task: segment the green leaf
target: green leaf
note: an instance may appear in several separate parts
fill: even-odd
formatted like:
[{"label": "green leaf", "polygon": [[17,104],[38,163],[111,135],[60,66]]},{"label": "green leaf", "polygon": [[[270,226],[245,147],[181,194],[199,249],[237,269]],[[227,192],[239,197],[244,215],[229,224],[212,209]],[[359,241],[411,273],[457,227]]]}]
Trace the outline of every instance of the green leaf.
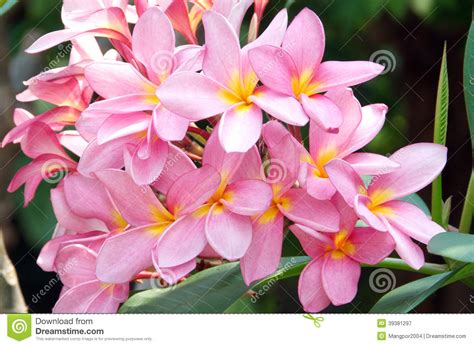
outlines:
[{"label": "green leaf", "polygon": [[[250,289],[243,281],[239,263],[233,262],[205,270],[193,275],[182,283],[170,288],[149,290],[134,294],[120,308],[119,312],[124,313],[223,313],[246,292]],[[302,269],[301,264],[308,262],[309,257],[285,257],[281,260],[279,269],[271,276],[253,285],[252,289],[257,289],[264,284],[299,274]],[[298,272],[294,270],[300,268]]]},{"label": "green leaf", "polygon": [[[446,144],[447,129],[448,123],[449,90],[446,56],[446,42],[444,46],[441,64],[438,86],[435,113],[434,136],[434,143],[444,145]],[[432,182],[432,195],[431,208],[433,221],[434,221],[442,226],[442,208],[443,204],[442,195],[442,185],[441,174]]]},{"label": "green leaf", "polygon": [[391,291],[385,295],[374,305],[370,311],[370,313],[406,313],[412,310],[426,299],[437,290],[444,286],[474,275],[474,264],[466,264],[457,269],[449,272],[430,276],[414,281],[399,287]]},{"label": "green leaf", "polygon": [[467,40],[464,59],[464,63],[463,80],[464,92],[466,107],[467,111],[468,123],[470,130],[472,148],[474,149],[474,20],[472,20],[468,35]]},{"label": "green leaf", "polygon": [[442,226],[446,229],[448,228],[452,205],[452,196],[451,196],[443,203],[442,216]]},{"label": "green leaf", "polygon": [[135,294],[124,303],[118,312],[122,313],[219,313],[223,312],[230,306],[243,294],[249,289],[243,282],[239,262],[232,262],[208,269],[193,275],[182,283],[175,286],[163,289],[154,289]]},{"label": "green leaf", "polygon": [[455,232],[446,232],[435,235],[428,244],[428,251],[431,253],[459,261],[473,263],[474,261],[474,235]]},{"label": "green leaf", "polygon": [[445,145],[446,142],[448,119],[449,93],[448,76],[446,56],[446,42],[444,46],[441,64],[438,86],[436,103],[435,114],[434,137],[434,143]]},{"label": "green leaf", "polygon": [[471,173],[470,181],[469,182],[465,199],[461,216],[459,227],[459,231],[463,233],[471,233],[471,226],[473,217],[474,195],[474,168]]}]

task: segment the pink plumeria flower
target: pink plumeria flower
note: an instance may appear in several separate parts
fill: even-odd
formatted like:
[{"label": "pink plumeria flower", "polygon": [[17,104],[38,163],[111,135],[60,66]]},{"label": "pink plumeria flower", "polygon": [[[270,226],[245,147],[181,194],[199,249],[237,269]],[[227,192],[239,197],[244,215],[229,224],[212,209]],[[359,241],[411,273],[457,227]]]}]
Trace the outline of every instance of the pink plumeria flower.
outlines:
[{"label": "pink plumeria flower", "polygon": [[129,5],[129,0],[63,0],[63,4],[61,14],[61,18],[66,27],[72,28],[76,26],[88,21],[90,16],[95,13],[102,10],[114,7],[119,8],[126,14],[127,21],[130,23],[135,23],[137,19],[137,12],[134,6]]},{"label": "pink plumeria flower", "polygon": [[419,208],[412,204],[398,199],[418,191],[433,181],[441,172],[446,163],[447,157],[447,148],[441,145],[429,143],[416,143],[400,149],[390,156],[391,160],[399,163],[401,167],[391,173],[375,176],[367,188],[350,164],[338,159],[331,162],[324,167],[331,181],[350,207],[354,208],[358,216],[371,227],[380,231],[388,231],[395,240],[397,252],[403,260],[413,268],[418,269],[424,264],[424,257],[422,249],[409,238],[414,238],[422,243],[427,244],[433,236],[444,231],[442,227],[432,221]]},{"label": "pink plumeria flower", "polygon": [[[161,83],[172,73],[181,70],[200,68],[199,57],[200,47],[187,47],[175,52],[175,38],[172,26],[163,12],[158,7],[152,7],[142,15],[135,26],[132,42],[134,56],[144,66],[143,71],[147,78],[130,64],[122,62],[96,62],[89,65],[84,72],[91,88],[106,100],[93,103],[81,117],[88,119],[92,126],[97,125],[96,140],[91,142],[91,148],[86,151],[85,160],[89,161],[91,154],[97,151],[97,146],[110,143],[107,147],[115,148],[127,144],[133,147],[131,162],[131,173],[136,183],[142,185],[152,183],[159,175],[164,166],[169,150],[168,141],[181,140],[185,135],[189,124],[189,120],[173,113],[163,107],[156,95]],[[83,119],[79,126],[81,132],[90,132],[90,125]],[[79,168],[83,174],[91,174],[91,168],[83,164]],[[97,117],[103,120],[97,123]],[[109,142],[116,141],[117,146]],[[160,36],[160,41],[154,38]]]},{"label": "pink plumeria flower", "polygon": [[127,228],[128,224],[115,205],[109,195],[102,182],[96,179],[85,177],[77,173],[73,173],[68,175],[55,189],[51,190],[51,198],[55,215],[57,219],[59,227],[65,230],[67,234],[82,233],[88,232],[92,230],[106,232],[120,232]]},{"label": "pink plumeria flower", "polygon": [[[189,9],[187,1],[177,0],[150,0],[159,4],[172,23],[174,28],[183,35],[188,42],[193,44],[197,44],[196,32],[201,21],[204,12],[211,9],[221,14],[228,19],[238,36],[239,34],[242,21],[248,9],[254,1],[252,0],[197,0],[191,1],[194,5]],[[262,6],[257,6],[256,11],[258,9],[260,13],[264,12]]]},{"label": "pink plumeria flower", "polygon": [[57,136],[49,126],[41,122],[36,122],[31,124],[26,132],[21,139],[21,147],[24,154],[34,160],[18,170],[7,188],[7,192],[12,192],[18,189],[21,185],[25,184],[24,197],[25,208],[34,197],[37,188],[43,179],[54,179],[55,174],[64,174],[64,172],[76,172],[77,164],[74,160],[70,158],[61,145]]},{"label": "pink plumeria flower", "polygon": [[[245,254],[251,242],[252,236],[252,221],[251,217],[260,214],[269,208],[272,196],[271,188],[261,179],[260,171],[261,163],[257,149],[253,147],[248,153],[225,153],[217,138],[217,131],[214,131],[206,145],[203,160],[203,168],[212,167],[218,172],[219,183],[217,188],[210,198],[199,208],[185,217],[178,220],[166,231],[160,239],[154,253],[156,265],[160,267],[171,267],[195,259],[205,248],[208,243],[218,255],[229,260],[238,260]],[[200,185],[196,186],[197,179],[193,180],[189,179],[187,183],[183,182],[180,186],[178,195],[180,199],[190,199],[195,192],[202,194],[201,189],[209,189],[210,180],[201,178]],[[169,192],[176,186],[181,179],[178,179]],[[193,173],[184,174],[184,178]]]},{"label": "pink plumeria flower", "polygon": [[[313,121],[310,122],[309,135],[309,153],[302,144],[293,138],[292,145],[298,153],[300,165],[299,180],[300,186],[304,187],[310,195],[319,200],[328,200],[335,194],[336,190],[327,176],[324,167],[327,163],[336,158],[342,159],[351,164],[354,169],[360,174],[371,174],[388,173],[398,168],[399,164],[382,155],[355,151],[360,149],[370,142],[379,132],[384,123],[387,107],[382,104],[374,104],[362,107],[354,96],[352,90],[343,88],[329,90],[325,96],[331,100],[341,111],[344,119],[337,134],[325,131]],[[263,136],[268,145],[289,134],[282,124],[272,121],[264,126]]]},{"label": "pink plumeria flower", "polygon": [[[132,227],[123,232],[119,232],[107,239],[99,253],[97,268],[97,275],[102,281],[115,283],[133,279],[136,274],[153,265],[152,251],[164,231],[184,214],[192,212],[205,201],[210,198],[219,184],[219,177],[216,171],[211,167],[204,167],[201,171],[207,178],[208,184],[199,185],[199,189],[192,194],[182,194],[181,185],[188,187],[192,184],[194,188],[196,180],[200,176],[184,176],[176,181],[168,192],[167,199],[168,209],[160,202],[150,187],[136,185],[126,172],[119,170],[108,170],[97,172],[96,176],[103,182],[121,214]],[[190,261],[161,272],[163,279],[175,282],[192,270],[196,265],[195,261]],[[128,261],[117,261],[117,254],[127,257]],[[190,173],[195,174],[196,170]]]},{"label": "pink plumeria flower", "polygon": [[[342,122],[342,114],[332,100],[320,94],[335,87],[352,86],[369,80],[381,73],[384,69],[382,65],[366,61],[354,61],[350,62],[330,61],[321,63],[324,52],[325,40],[324,28],[318,16],[306,7],[297,15],[289,26],[282,44],[282,48],[274,45],[265,45],[249,51],[249,58],[252,65],[259,78],[265,86],[264,92],[271,96],[274,104],[283,103],[290,96],[299,102],[297,110],[299,117],[306,116],[310,118],[326,131],[337,131]],[[261,108],[275,117],[279,116],[275,105],[262,103]]]},{"label": "pink plumeria flower", "polygon": [[49,126],[54,131],[61,131],[66,126],[73,126],[79,117],[80,115],[80,111],[72,107],[66,106],[57,107],[35,116],[25,109],[20,108],[16,108],[13,115],[13,119],[16,126],[6,134],[2,142],[2,147],[4,147],[10,143],[19,143],[30,127],[32,123],[40,122]]},{"label": "pink plumeria flower", "polygon": [[96,275],[96,268],[97,256],[96,252],[82,245],[67,245],[59,251],[55,263],[55,270],[58,274],[64,286],[59,299],[56,303],[53,309],[53,313],[113,313],[117,312],[119,305],[128,298],[129,290],[129,281],[117,284],[104,283],[99,280]]},{"label": "pink plumeria flower", "polygon": [[346,205],[338,195],[335,201],[341,212],[341,219],[340,230],[336,233],[328,234],[300,225],[294,225],[290,226],[291,231],[297,236],[304,250],[312,259],[302,272],[299,279],[298,288],[299,299],[305,311],[312,312],[318,312],[326,308],[329,304],[338,305],[347,304],[353,300],[357,292],[357,287],[361,272],[360,263],[374,265],[388,256],[393,250],[395,246],[393,238],[387,233],[380,232],[369,227],[354,227],[357,219],[351,208]]},{"label": "pink plumeria flower", "polygon": [[18,143],[26,132],[31,124],[35,122],[41,122],[46,124],[55,131],[61,131],[66,126],[71,126],[75,125],[80,116],[82,111],[88,106],[91,100],[93,92],[84,78],[84,66],[95,60],[103,60],[105,57],[100,50],[96,40],[92,37],[84,37],[75,41],[72,45],[69,62],[68,66],[52,69],[41,73],[36,76],[31,78],[24,83],[28,88],[24,91],[16,96],[19,101],[26,102],[41,100],[48,102],[57,106],[41,114],[34,116],[26,110],[20,108],[16,109],[13,116],[16,127],[11,130],[3,140],[2,147],[11,142]]},{"label": "pink plumeria flower", "polygon": [[254,13],[251,20],[249,27],[248,39],[250,43],[251,42],[255,40],[257,36],[259,29],[260,24],[263,17],[263,12],[264,14],[265,9],[269,2],[269,0],[255,0],[254,3]]},{"label": "pink plumeria flower", "polygon": [[279,170],[280,176],[269,176],[266,180],[271,185],[273,194],[271,205],[265,212],[254,218],[252,243],[241,261],[242,272],[244,280],[247,285],[272,273],[276,270],[280,262],[284,227],[284,216],[294,222],[302,224],[327,232],[336,232],[339,228],[339,213],[330,201],[320,201],[313,198],[303,189],[293,187],[296,181],[299,165],[297,153],[292,144],[292,135],[288,135],[281,139],[271,138],[269,149],[271,157],[268,170]]},{"label": "pink plumeria flower", "polygon": [[130,50],[131,36],[126,16],[128,0],[108,0],[104,1],[94,0],[85,0],[81,1],[73,0],[66,0],[63,5],[62,16],[66,28],[61,30],[51,32],[43,36],[33,43],[26,51],[28,53],[37,53],[53,47],[61,43],[86,36],[103,37],[110,39],[120,53],[124,56],[128,56]]},{"label": "pink plumeria flower", "polygon": [[[199,120],[223,113],[219,128],[219,139],[226,152],[246,152],[254,145],[260,136],[262,125],[262,113],[259,100],[263,97],[257,86],[258,80],[248,61],[248,49],[264,44],[272,44],[279,45],[283,37],[287,21],[286,11],[281,11],[275,18],[264,33],[256,40],[241,49],[238,37],[231,25],[221,14],[213,11],[207,11],[203,16],[203,21],[205,32],[205,54],[203,64],[203,74],[184,72],[175,74],[166,81],[156,93],[164,106],[173,112],[191,120]],[[273,103],[273,107],[279,109],[275,116],[288,123],[293,124],[304,125],[307,121],[307,117],[294,112],[294,107],[299,106],[298,102],[290,96],[282,102]]]},{"label": "pink plumeria flower", "polygon": [[56,261],[59,251],[65,247],[72,245],[82,245],[90,249],[95,252],[98,252],[104,241],[108,236],[108,233],[100,231],[90,231],[78,234],[64,234],[60,235],[54,234],[53,238],[44,245],[37,259],[37,263],[39,267],[48,272],[57,271],[57,266]]}]

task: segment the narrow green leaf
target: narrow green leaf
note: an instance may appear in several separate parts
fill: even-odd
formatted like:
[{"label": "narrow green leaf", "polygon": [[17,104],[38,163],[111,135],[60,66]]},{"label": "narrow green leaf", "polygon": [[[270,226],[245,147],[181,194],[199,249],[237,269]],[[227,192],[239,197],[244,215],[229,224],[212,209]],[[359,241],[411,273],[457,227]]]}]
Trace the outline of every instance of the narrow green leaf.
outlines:
[{"label": "narrow green leaf", "polygon": [[[472,148],[474,152],[474,20],[473,18],[469,31],[466,46],[464,60],[463,82],[466,107],[467,111],[468,123],[470,130]],[[471,176],[462,212],[461,220],[459,228],[460,232],[469,233],[471,227],[473,215],[474,195],[474,171],[473,169]]]},{"label": "narrow green leaf", "polygon": [[446,229],[448,228],[452,205],[452,196],[451,196],[443,203],[442,216],[442,226]]},{"label": "narrow green leaf", "polygon": [[468,123],[470,130],[472,148],[474,149],[474,19],[471,23],[467,39],[465,51],[464,62],[463,80],[464,92],[466,107],[467,111]]},{"label": "narrow green leaf", "polygon": [[428,251],[431,253],[459,261],[474,263],[474,235],[455,232],[446,232],[435,235],[428,244]]},{"label": "narrow green leaf", "polygon": [[427,277],[409,283],[399,287],[391,291],[385,295],[374,305],[370,311],[372,313],[406,313],[412,310],[440,288],[447,285],[474,275],[474,264],[466,264],[452,271]]},{"label": "narrow green leaf", "polygon": [[[439,78],[435,111],[434,138],[434,143],[445,145],[446,141],[448,121],[449,91],[446,50],[446,42],[444,45]],[[442,209],[443,205],[442,194],[442,179],[440,174],[432,183],[432,200],[431,205],[432,219],[439,224],[442,225]]]},{"label": "narrow green leaf", "polygon": [[471,233],[471,226],[473,217],[474,201],[474,168],[471,173],[470,181],[469,182],[465,199],[462,212],[459,228],[459,231],[463,233]]},{"label": "narrow green leaf", "polygon": [[444,45],[439,78],[438,84],[435,114],[434,137],[434,143],[445,145],[446,144],[448,117],[449,96],[448,73],[447,66],[446,43]]}]

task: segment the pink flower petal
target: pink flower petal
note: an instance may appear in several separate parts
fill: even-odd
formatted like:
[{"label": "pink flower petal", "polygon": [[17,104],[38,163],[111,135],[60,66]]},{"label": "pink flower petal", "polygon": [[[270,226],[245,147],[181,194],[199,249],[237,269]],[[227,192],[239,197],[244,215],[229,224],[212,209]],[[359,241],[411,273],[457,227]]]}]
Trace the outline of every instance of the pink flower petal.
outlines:
[{"label": "pink flower petal", "polygon": [[260,137],[262,126],[262,113],[259,107],[253,105],[237,104],[236,106],[227,110],[223,115],[220,122],[219,131],[219,138],[223,147],[226,152],[247,152],[257,141]]},{"label": "pink flower petal", "polygon": [[355,198],[354,209],[358,216],[365,222],[370,226],[380,231],[387,231],[387,227],[381,218],[384,216],[379,216],[379,213],[375,213],[371,210],[370,210],[368,206],[370,202],[369,198],[363,195],[357,195]]},{"label": "pink flower petal", "polygon": [[306,125],[309,119],[299,102],[295,98],[272,90],[264,86],[262,86],[255,90],[254,94],[248,98],[263,110],[278,119],[290,125],[302,126]]},{"label": "pink flower petal", "polygon": [[103,61],[99,62],[93,62],[85,68],[85,76],[90,85],[99,95],[105,98],[111,98],[129,95],[154,95],[156,86],[140,74],[131,64],[115,61]]},{"label": "pink flower petal", "polygon": [[354,247],[354,253],[345,253],[354,260],[361,263],[366,263],[372,265],[374,265],[378,263],[388,256],[395,249],[395,243],[389,232],[381,232],[371,228],[363,227],[358,227],[353,230],[348,240]]},{"label": "pink flower petal", "polygon": [[293,188],[284,194],[278,207],[283,214],[292,221],[312,228],[318,230],[329,232],[334,232],[339,230],[339,213],[330,201],[320,201],[313,198],[302,189]]},{"label": "pink flower petal", "polygon": [[91,141],[85,150],[78,164],[78,171],[85,176],[89,176],[96,172],[106,169],[121,169],[124,165],[124,148],[126,144],[137,144],[139,139],[132,136],[127,136],[112,140],[102,145],[98,145],[96,140]]},{"label": "pink flower petal", "polygon": [[324,166],[324,168],[334,186],[343,197],[346,202],[349,206],[354,207],[354,200],[357,195],[366,191],[364,183],[360,177],[350,165],[350,164],[342,160],[338,159],[334,159]]},{"label": "pink flower petal", "polygon": [[351,302],[355,297],[357,293],[357,287],[361,272],[360,265],[356,262],[343,254],[340,257],[333,252],[325,258],[322,271],[322,281],[324,289],[333,305],[342,305]]},{"label": "pink flower petal", "polygon": [[370,153],[361,153],[357,152],[345,157],[344,160],[350,164],[359,175],[377,175],[386,174],[395,171],[400,168],[400,164],[382,155]]},{"label": "pink flower petal", "polygon": [[266,45],[250,50],[248,54],[250,62],[255,72],[262,83],[267,87],[275,91],[288,96],[294,96],[294,91],[292,85],[293,79],[298,78],[298,71],[292,58],[286,50],[275,46]]},{"label": "pink flower petal", "polygon": [[206,214],[201,215],[201,212],[204,212],[210,208],[203,207],[195,212],[185,216],[174,222],[163,234],[154,250],[155,263],[160,267],[174,267],[185,263],[194,259],[200,254],[207,244],[207,239],[205,233],[205,226]]},{"label": "pink flower petal", "polygon": [[185,137],[189,124],[189,120],[169,111],[160,105],[154,109],[153,114],[153,124],[156,131],[157,135],[165,141],[174,141],[181,140]]},{"label": "pink flower petal", "polygon": [[338,107],[342,117],[342,123],[339,127],[337,133],[332,133],[327,131],[315,122],[310,122],[309,137],[310,135],[310,152],[312,157],[317,161],[321,156],[326,157],[328,153],[333,153],[334,158],[337,156],[342,158],[341,153],[347,142],[351,140],[353,133],[362,120],[362,113],[360,104],[353,94],[352,90],[348,88],[337,88],[329,91],[324,95]]},{"label": "pink flower petal", "polygon": [[[145,138],[140,145],[136,149],[131,158],[131,174],[135,182],[139,185],[145,185],[153,183],[160,175],[166,163],[169,148],[168,143],[160,139],[156,138],[151,140],[151,143]],[[144,158],[140,157],[141,152],[146,149],[143,148],[149,145],[149,149],[148,156]]]},{"label": "pink flower petal", "polygon": [[231,261],[239,259],[244,255],[250,245],[252,237],[252,224],[249,217],[232,213],[226,208],[218,204],[214,204],[209,213],[206,220],[206,235],[209,243],[216,252],[221,256]]},{"label": "pink flower petal", "polygon": [[136,112],[138,113],[118,114],[109,116],[102,124],[97,133],[97,141],[99,145],[101,145],[112,140],[130,135],[142,133],[148,129],[151,119],[149,115],[143,112]]},{"label": "pink flower petal", "polygon": [[255,281],[263,278],[273,273],[278,267],[280,262],[283,238],[283,215],[278,212],[275,218],[268,220],[265,216],[257,218],[253,224],[253,235],[251,244],[244,257],[243,256],[240,263],[244,282],[248,285]]},{"label": "pink flower petal", "polygon": [[108,283],[122,283],[131,281],[137,274],[153,265],[152,260],[152,251],[159,237],[169,223],[148,225],[128,230],[114,235],[106,240],[103,245],[98,254],[97,261],[97,277],[102,281]]},{"label": "pink flower petal", "polygon": [[171,221],[172,217],[171,215],[160,202],[149,186],[139,186],[135,184],[130,176],[125,171],[119,170],[105,170],[96,173],[97,178],[105,185],[119,211],[128,222],[134,226],[140,226],[160,222]]},{"label": "pink flower petal", "polygon": [[400,168],[391,173],[382,175],[370,185],[368,191],[370,196],[381,193],[379,191],[385,191],[382,197],[376,199],[380,203],[390,200],[396,199],[418,191],[429,184],[440,174],[446,163],[447,157],[447,148],[441,145],[430,143],[416,143],[400,149],[390,156],[390,159],[400,164]]},{"label": "pink flower petal", "polygon": [[55,262],[55,271],[57,271],[63,284],[69,287],[73,287],[89,281],[95,280],[96,278],[95,272],[96,266],[96,260],[97,256],[95,252],[82,245],[67,245],[58,252]]},{"label": "pink flower petal", "polygon": [[167,75],[172,71],[174,58],[173,53],[175,45],[175,38],[173,28],[167,17],[159,7],[150,7],[139,19],[134,28],[132,42],[132,49],[137,59],[146,66],[147,70],[150,75]]},{"label": "pink flower petal", "polygon": [[384,70],[384,66],[368,61],[350,61],[346,62],[336,61],[328,61],[321,63],[312,80],[318,85],[317,93],[329,90],[332,88],[339,87],[351,86],[359,84],[369,80],[380,74]]},{"label": "pink flower petal", "polygon": [[420,269],[424,265],[425,261],[423,251],[419,246],[410,239],[411,238],[390,225],[387,225],[388,231],[394,240],[396,245],[395,249],[399,256],[410,266],[416,270]]},{"label": "pink flower petal", "polygon": [[64,181],[64,192],[67,203],[73,212],[80,217],[88,219],[97,219],[103,221],[107,226],[111,230],[124,227],[124,221],[113,204],[104,186],[100,180],[88,178],[78,174],[74,174],[68,176]]},{"label": "pink flower petal", "polygon": [[203,70],[205,75],[225,86],[231,90],[235,83],[240,83],[241,61],[240,43],[236,33],[224,16],[214,11],[208,11],[204,13],[202,20],[204,27],[206,47],[206,51],[203,62]]},{"label": "pink flower petal", "polygon": [[314,166],[307,164],[307,173],[305,183],[305,188],[308,193],[313,197],[319,200],[327,200],[331,199],[334,194],[336,193],[336,189],[328,178],[319,177],[318,175],[314,174],[314,170],[315,170]]},{"label": "pink flower petal", "polygon": [[[363,147],[375,138],[383,126],[385,120],[385,116],[387,112],[387,106],[383,104],[373,104],[362,107],[362,117],[359,124],[353,131],[348,141],[344,146],[342,151],[339,157],[343,157]],[[326,95],[330,93],[329,91]]]},{"label": "pink flower petal", "polygon": [[165,165],[162,171],[157,179],[152,185],[154,188],[163,193],[166,194],[173,183],[182,175],[192,170],[197,169],[192,161],[182,150],[175,146],[169,143],[169,147],[168,156]]},{"label": "pink flower petal", "polygon": [[251,216],[259,214],[267,210],[270,206],[273,195],[271,187],[266,183],[260,180],[241,180],[228,185],[220,201],[220,202],[232,212],[237,214]]},{"label": "pink flower petal", "polygon": [[203,156],[203,165],[207,164],[212,166],[220,173],[222,181],[227,182],[231,180],[233,176],[239,168],[242,162],[245,157],[244,153],[235,152],[231,153],[226,153],[224,149],[220,143],[218,136],[219,130],[215,127],[206,144]]},{"label": "pink flower petal", "polygon": [[321,95],[314,95],[309,97],[302,93],[301,98],[302,106],[306,113],[315,123],[326,131],[331,132],[335,132],[341,126],[343,119],[342,114],[338,106],[330,99],[325,96]]},{"label": "pink flower petal", "polygon": [[323,287],[322,280],[322,270],[324,259],[321,257],[312,260],[304,269],[301,273],[298,284],[298,293],[300,301],[305,311],[312,312],[318,312],[324,310],[331,302]]},{"label": "pink flower petal", "polygon": [[325,35],[323,26],[318,16],[312,11],[305,7],[293,20],[287,30],[282,46],[286,50],[288,51],[295,62],[300,74],[302,74],[307,71],[313,72],[321,62],[324,51],[325,41]]},{"label": "pink flower petal", "polygon": [[305,253],[312,257],[314,259],[321,257],[327,250],[327,248],[332,242],[330,237],[301,225],[294,224],[289,227],[292,232],[298,239]]},{"label": "pink flower petal", "polygon": [[192,120],[201,120],[221,113],[228,109],[234,103],[229,101],[235,99],[236,96],[222,85],[216,82],[208,77],[201,74],[190,72],[180,72],[172,75],[159,87],[156,93],[162,104],[169,110],[174,113]]},{"label": "pink flower petal", "polygon": [[181,216],[189,213],[193,211],[211,198],[216,191],[220,184],[220,175],[211,165],[205,165],[198,169],[192,170],[184,174],[176,180],[168,191],[166,203],[170,211],[176,216]]},{"label": "pink flower petal", "polygon": [[428,244],[432,237],[445,231],[442,227],[428,218],[424,212],[414,205],[410,203],[402,201],[395,200],[383,204],[392,211],[386,215],[386,218],[393,227],[407,235],[425,244]]}]

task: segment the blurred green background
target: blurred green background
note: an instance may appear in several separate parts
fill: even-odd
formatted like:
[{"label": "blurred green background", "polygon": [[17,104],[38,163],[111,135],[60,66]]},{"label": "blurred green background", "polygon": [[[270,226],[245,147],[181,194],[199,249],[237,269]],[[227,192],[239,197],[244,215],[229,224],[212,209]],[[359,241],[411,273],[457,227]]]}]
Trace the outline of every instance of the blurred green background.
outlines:
[{"label": "blurred green background", "polygon": [[[448,136],[449,161],[443,174],[444,198],[453,196],[451,224],[458,224],[464,196],[472,165],[472,155],[467,124],[462,83],[462,64],[466,38],[472,15],[471,1],[433,0],[319,0],[312,1],[270,0],[263,22],[264,28],[277,12],[286,6],[289,10],[290,19],[305,6],[311,7],[322,19],[326,31],[326,45],[325,60],[373,60],[387,65],[384,74],[369,82],[355,88],[356,94],[363,105],[371,103],[386,103],[390,108],[383,131],[366,149],[386,155],[411,142],[432,141],[436,91],[443,45],[447,43],[450,102]],[[51,236],[56,224],[49,199],[50,184],[42,183],[32,204],[26,209],[22,208],[23,196],[21,191],[10,195],[6,193],[6,188],[15,171],[29,161],[20,153],[19,146],[9,146],[0,152],[0,227],[4,232],[8,250],[19,273],[21,285],[28,305],[33,312],[49,312],[59,293],[60,286],[55,284],[50,293],[40,299],[34,299],[35,294],[46,285],[55,275],[42,272],[34,263],[41,247]],[[13,126],[12,110],[19,105],[13,96],[23,90],[22,81],[46,69],[65,65],[66,59],[59,54],[64,47],[53,48],[40,55],[29,55],[22,52],[38,37],[50,31],[63,28],[60,20],[61,0],[23,0],[14,5],[10,11],[0,17],[0,108],[1,112],[0,133],[2,137]],[[275,286],[256,303],[236,307],[236,311],[301,312],[296,293],[296,280],[288,280]],[[474,308],[473,291],[459,283],[443,289],[416,309],[420,312],[471,312]],[[371,291],[368,283],[369,269],[365,269],[360,284],[360,291],[353,303],[330,311],[365,312],[383,295]],[[284,249],[286,256],[300,252],[296,239],[288,237]],[[413,273],[395,272],[398,286],[420,276]],[[22,106],[36,114],[46,110],[49,106],[40,102]],[[430,188],[420,194],[426,202],[430,202]],[[437,261],[429,256],[428,260]]]}]

